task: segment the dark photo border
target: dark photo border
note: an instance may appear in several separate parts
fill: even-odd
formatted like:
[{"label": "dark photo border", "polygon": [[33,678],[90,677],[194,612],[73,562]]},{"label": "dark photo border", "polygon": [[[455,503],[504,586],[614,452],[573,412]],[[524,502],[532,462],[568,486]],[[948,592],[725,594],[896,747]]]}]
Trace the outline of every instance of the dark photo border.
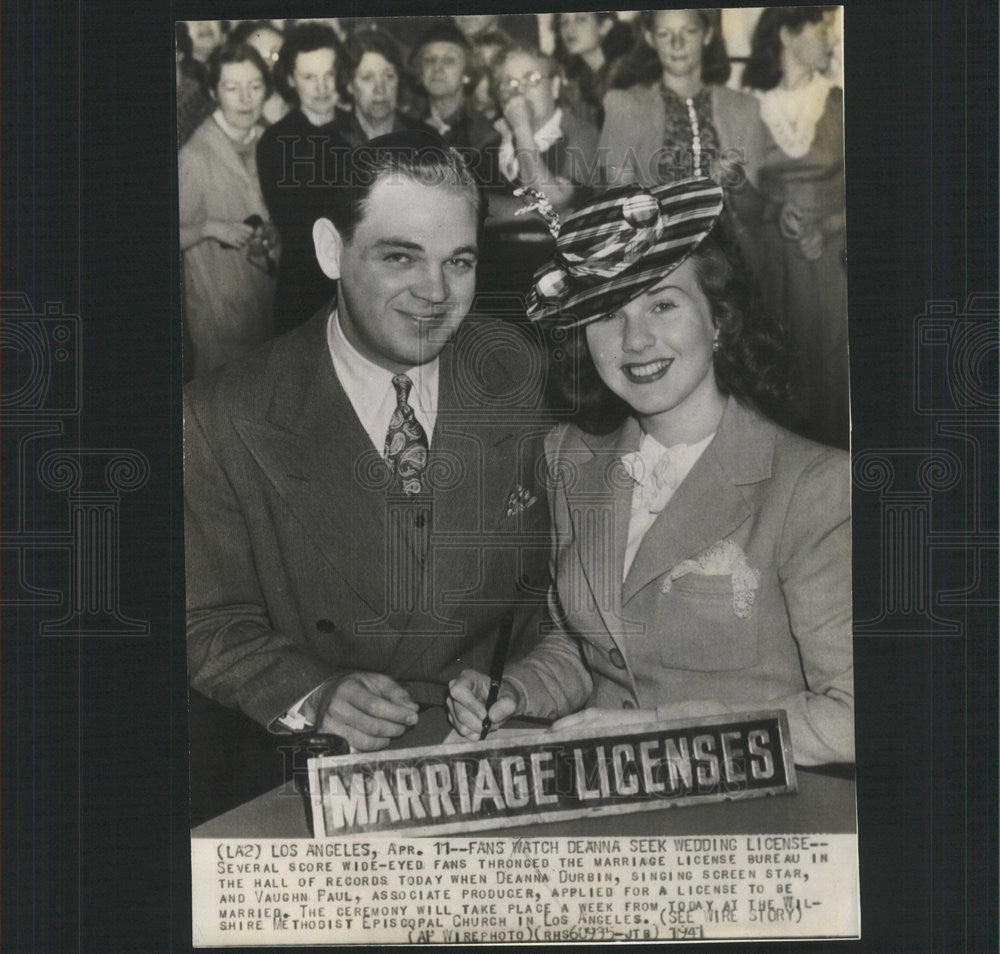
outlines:
[{"label": "dark photo border", "polygon": [[[0,646],[2,772],[1,943],[4,951],[188,951],[191,935],[184,632],[180,398],[181,366],[172,57],[174,20],[208,15],[208,4],[15,3],[2,10],[2,272],[2,642]],[[988,4],[846,0],[844,4],[853,437],[858,796],[862,940],[837,942],[837,951],[988,950],[996,938],[997,515],[996,10]],[[107,578],[105,635],[88,636],[70,610],[69,592],[83,573],[68,542],[71,527],[94,508],[114,531],[117,572]],[[353,4],[303,2],[291,11],[303,15],[363,12]],[[246,18],[275,12],[274,3],[233,2],[226,11]],[[417,16],[423,4],[398,0],[377,12]],[[815,949],[805,941],[766,945],[769,951]],[[481,3],[502,12],[524,12],[523,4]],[[595,8],[594,3],[552,3],[551,9]]]}]

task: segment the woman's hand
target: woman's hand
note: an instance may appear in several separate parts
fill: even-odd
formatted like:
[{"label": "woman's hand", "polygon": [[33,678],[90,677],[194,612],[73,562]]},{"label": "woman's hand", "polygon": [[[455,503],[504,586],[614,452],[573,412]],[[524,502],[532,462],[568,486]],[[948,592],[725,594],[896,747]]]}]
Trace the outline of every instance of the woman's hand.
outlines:
[{"label": "woman's hand", "polygon": [[594,729],[611,729],[657,721],[657,711],[650,709],[615,709],[587,708],[557,720],[552,724],[548,731],[552,732],[571,729],[580,731]]},{"label": "woman's hand", "polygon": [[243,222],[231,222],[207,220],[203,227],[203,233],[205,237],[214,239],[223,244],[242,249],[251,239],[256,231],[253,227]]},{"label": "woman's hand", "polygon": [[[474,670],[465,670],[449,684],[449,695],[446,701],[450,721],[455,730],[468,739],[479,740],[486,715],[485,701],[489,692],[490,679],[485,675]],[[494,729],[516,714],[520,703],[519,696],[509,683],[503,682],[497,700],[489,711],[489,718]]]}]

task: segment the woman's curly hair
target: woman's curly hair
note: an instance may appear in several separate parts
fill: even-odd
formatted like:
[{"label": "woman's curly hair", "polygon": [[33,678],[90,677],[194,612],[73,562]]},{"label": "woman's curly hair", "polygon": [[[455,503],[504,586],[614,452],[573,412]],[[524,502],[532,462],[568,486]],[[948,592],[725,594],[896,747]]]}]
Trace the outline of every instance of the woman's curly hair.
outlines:
[{"label": "woman's curly hair", "polygon": [[[720,391],[782,423],[791,417],[788,398],[791,381],[791,357],[782,326],[764,310],[756,281],[752,278],[734,236],[732,226],[724,214],[691,256],[701,289],[710,304],[714,324],[718,330],[718,347],[714,354],[714,375]],[[588,349],[585,328],[561,329],[556,326],[545,329],[548,358],[547,398],[552,411],[561,418],[571,420],[587,433],[602,434],[616,429],[632,412],[628,404],[614,393],[601,380]]]}]

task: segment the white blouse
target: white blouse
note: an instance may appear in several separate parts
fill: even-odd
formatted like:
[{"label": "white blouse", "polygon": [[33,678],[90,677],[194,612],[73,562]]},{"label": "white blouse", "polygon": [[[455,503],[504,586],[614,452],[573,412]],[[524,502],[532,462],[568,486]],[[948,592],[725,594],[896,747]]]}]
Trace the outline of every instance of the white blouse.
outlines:
[{"label": "white blouse", "polygon": [[627,541],[624,559],[623,582],[628,573],[642,540],[681,483],[715,436],[713,432],[702,440],[692,444],[681,444],[665,447],[649,434],[645,435],[638,451],[623,455],[622,462],[628,474],[636,483],[633,493]]}]

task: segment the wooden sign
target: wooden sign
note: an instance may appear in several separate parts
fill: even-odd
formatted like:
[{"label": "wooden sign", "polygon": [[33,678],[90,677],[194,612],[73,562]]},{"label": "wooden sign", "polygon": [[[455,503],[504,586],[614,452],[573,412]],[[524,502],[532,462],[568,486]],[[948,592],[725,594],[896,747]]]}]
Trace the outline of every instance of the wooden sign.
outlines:
[{"label": "wooden sign", "polygon": [[313,829],[316,837],[394,831],[406,834],[446,834],[748,798],[796,791],[796,782],[785,711],[777,710],[677,722],[655,722],[597,734],[593,731],[536,732],[527,736],[345,756],[311,758],[308,763]]}]

